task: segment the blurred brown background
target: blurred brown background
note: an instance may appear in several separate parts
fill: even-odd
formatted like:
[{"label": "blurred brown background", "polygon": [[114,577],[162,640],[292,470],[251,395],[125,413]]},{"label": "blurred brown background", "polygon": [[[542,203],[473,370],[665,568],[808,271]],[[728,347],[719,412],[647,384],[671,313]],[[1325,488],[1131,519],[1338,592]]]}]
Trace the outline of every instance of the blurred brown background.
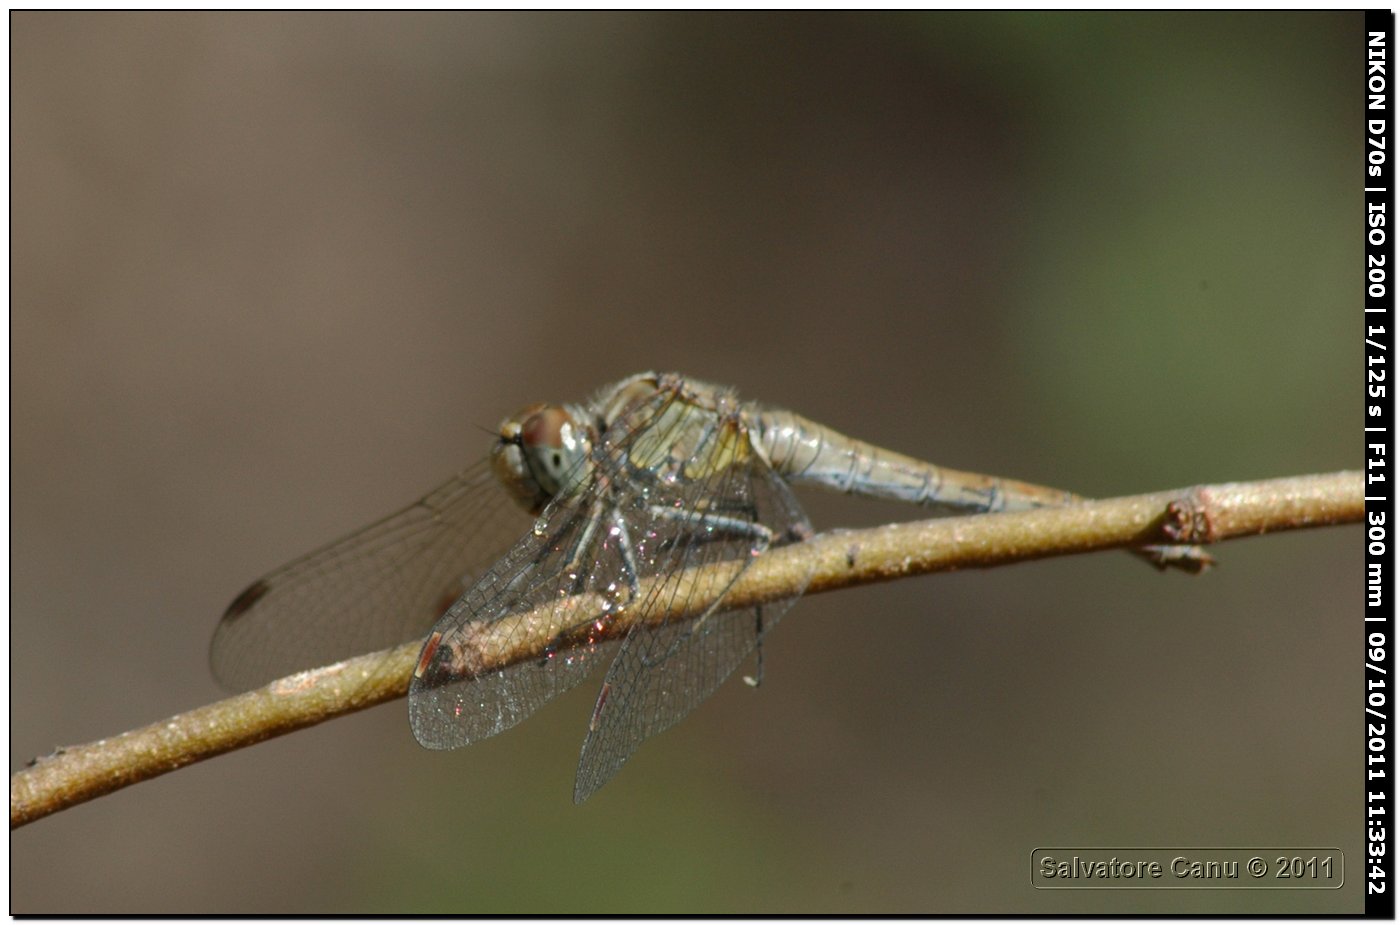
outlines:
[{"label": "blurred brown background", "polygon": [[[573,398],[648,366],[703,376],[915,456],[1105,495],[1359,466],[1361,14],[652,15],[98,14],[12,13],[12,404],[11,769],[56,746],[110,735],[218,698],[205,655],[216,619],[236,592],[267,569],[408,502],[483,452],[484,427],[527,401]],[[696,911],[700,912],[1359,911],[1361,894],[1360,531],[1349,527],[1230,543],[1205,578],[1158,574],[1116,553],[896,583],[801,601],[771,640],[762,691],[731,682],[683,724],[646,744],[612,783],[581,808],[569,803],[577,752],[595,690],[581,689],[510,733],[457,753],[431,754],[413,743],[401,702],[216,759],[40,821],[11,836],[12,912]],[[1029,852],[1045,845],[1336,846],[1347,852],[1347,885],[1339,892],[1034,892]],[[822,529],[916,516],[894,507],[812,497],[808,508]]]}]

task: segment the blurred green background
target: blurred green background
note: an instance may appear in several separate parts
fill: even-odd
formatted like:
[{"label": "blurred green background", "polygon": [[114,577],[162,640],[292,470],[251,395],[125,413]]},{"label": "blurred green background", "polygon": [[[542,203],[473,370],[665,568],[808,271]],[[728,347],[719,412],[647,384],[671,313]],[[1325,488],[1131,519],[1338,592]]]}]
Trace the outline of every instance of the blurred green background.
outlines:
[{"label": "blurred green background", "polygon": [[[410,501],[485,451],[481,431],[527,401],[575,399],[636,369],[679,369],[919,457],[1102,495],[1359,467],[1361,14],[71,14],[12,13],[12,383],[11,762],[148,723],[219,697],[205,664],[209,634],[231,596],[267,569]],[[771,639],[761,691],[731,682],[683,724],[647,743],[613,782],[581,808],[569,802],[574,765],[595,690],[581,688],[510,733],[457,753],[428,753],[414,744],[400,702],[195,766],[22,828],[11,837],[11,912],[1357,912],[1361,899],[1360,530],[1339,528],[1230,543],[1204,578],[1158,574],[1117,553],[900,582],[802,600]],[[1347,853],[1346,887],[1328,892],[1035,892],[1029,852],[1054,846],[1337,846]],[[814,496],[808,508],[820,529],[916,516],[896,507]]]}]

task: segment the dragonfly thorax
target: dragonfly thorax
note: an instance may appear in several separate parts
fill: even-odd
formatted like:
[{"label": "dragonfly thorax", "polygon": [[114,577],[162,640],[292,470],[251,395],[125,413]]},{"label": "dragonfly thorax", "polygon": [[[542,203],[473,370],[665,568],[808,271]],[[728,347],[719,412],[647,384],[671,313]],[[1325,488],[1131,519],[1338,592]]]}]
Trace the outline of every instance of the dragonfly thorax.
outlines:
[{"label": "dragonfly thorax", "polygon": [[586,461],[592,449],[589,430],[568,407],[549,404],[534,404],[507,419],[500,426],[500,436],[492,451],[492,464],[497,479],[527,511],[538,515],[551,499],[574,490],[587,474]]}]

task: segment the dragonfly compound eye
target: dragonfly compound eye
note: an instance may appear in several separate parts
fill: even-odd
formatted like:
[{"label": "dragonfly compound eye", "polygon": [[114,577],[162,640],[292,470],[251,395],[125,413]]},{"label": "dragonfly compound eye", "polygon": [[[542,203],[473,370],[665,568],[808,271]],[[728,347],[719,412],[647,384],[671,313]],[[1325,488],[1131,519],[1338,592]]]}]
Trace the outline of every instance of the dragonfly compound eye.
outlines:
[{"label": "dragonfly compound eye", "polygon": [[560,406],[546,405],[525,419],[520,428],[520,445],[525,463],[531,475],[542,491],[552,497],[574,487],[569,481],[579,469],[579,464],[588,451],[585,435],[568,410]]},{"label": "dragonfly compound eye", "polygon": [[586,467],[581,464],[589,452],[587,434],[577,423],[568,409],[557,405],[532,405],[503,423],[498,442],[493,451],[493,464],[497,478],[526,509],[537,515],[553,497],[576,487],[575,483],[584,476]]}]

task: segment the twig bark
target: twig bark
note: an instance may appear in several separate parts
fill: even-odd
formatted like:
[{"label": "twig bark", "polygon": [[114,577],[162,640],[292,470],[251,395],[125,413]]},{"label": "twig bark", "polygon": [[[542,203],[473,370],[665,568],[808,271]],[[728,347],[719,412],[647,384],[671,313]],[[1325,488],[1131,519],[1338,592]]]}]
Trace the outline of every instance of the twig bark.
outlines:
[{"label": "twig bark", "polygon": [[[1260,533],[1361,521],[1364,515],[1363,476],[1358,472],[1339,473],[1207,486],[1008,514],[936,519],[856,531],[837,531],[770,552],[753,563],[730,590],[725,602],[740,606],[790,596],[806,577],[808,594],[941,571],[983,567],[1110,548],[1170,544],[1206,544]],[[200,760],[404,696],[422,644],[416,642],[287,677],[272,684],[108,739],[56,751],[12,775],[10,797],[12,829],[66,808]],[[537,656],[552,640],[542,637],[508,650],[484,636],[475,658],[483,669]],[[664,619],[684,619],[689,614],[673,612]]]}]

